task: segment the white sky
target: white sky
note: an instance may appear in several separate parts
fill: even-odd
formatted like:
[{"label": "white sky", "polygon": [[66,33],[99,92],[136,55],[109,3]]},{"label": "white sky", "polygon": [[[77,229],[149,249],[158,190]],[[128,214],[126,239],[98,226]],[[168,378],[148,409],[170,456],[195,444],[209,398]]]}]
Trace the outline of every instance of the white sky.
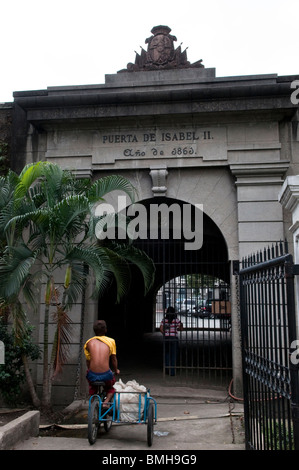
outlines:
[{"label": "white sky", "polygon": [[177,37],[176,47],[182,42],[182,49],[188,48],[187,53],[190,63],[202,59],[205,67],[215,67],[217,76],[275,73],[279,75],[299,74],[299,36],[298,32],[299,0],[293,0],[123,0],[0,0],[0,45],[1,49],[0,102],[13,101],[12,91],[45,89],[50,86],[100,84],[105,82],[105,74],[112,74],[126,67],[127,63],[135,61],[135,51],[140,52],[140,45],[146,50],[145,39],[151,36],[152,26],[167,25],[172,29],[171,33]]}]

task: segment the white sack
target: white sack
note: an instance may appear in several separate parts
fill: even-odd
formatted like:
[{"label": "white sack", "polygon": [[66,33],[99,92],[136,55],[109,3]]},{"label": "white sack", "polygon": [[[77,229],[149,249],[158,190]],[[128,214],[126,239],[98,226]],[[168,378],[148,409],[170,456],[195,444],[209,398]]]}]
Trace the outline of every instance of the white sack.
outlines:
[{"label": "white sack", "polygon": [[[139,399],[140,401],[140,418],[142,418],[144,407],[144,395],[147,391],[146,387],[137,383],[135,380],[129,381],[125,384],[124,384],[121,379],[113,385],[115,390],[117,394],[116,399],[116,406],[120,405],[120,421],[131,422],[138,420],[139,416]],[[128,392],[126,393],[117,393],[118,392]],[[139,396],[142,392],[141,399]]]}]

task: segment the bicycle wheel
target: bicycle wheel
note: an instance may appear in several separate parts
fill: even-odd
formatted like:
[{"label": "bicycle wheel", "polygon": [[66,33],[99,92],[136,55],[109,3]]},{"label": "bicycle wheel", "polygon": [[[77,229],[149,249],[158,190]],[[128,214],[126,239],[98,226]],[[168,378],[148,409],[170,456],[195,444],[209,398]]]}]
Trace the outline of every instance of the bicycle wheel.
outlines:
[{"label": "bicycle wheel", "polygon": [[90,444],[93,445],[95,442],[97,438],[97,434],[99,425],[99,403],[97,399],[94,399],[89,408],[88,413],[88,439]]},{"label": "bicycle wheel", "polygon": [[152,403],[150,403],[148,408],[147,427],[147,440],[148,446],[151,446],[153,442],[153,437],[154,419],[154,404]]}]

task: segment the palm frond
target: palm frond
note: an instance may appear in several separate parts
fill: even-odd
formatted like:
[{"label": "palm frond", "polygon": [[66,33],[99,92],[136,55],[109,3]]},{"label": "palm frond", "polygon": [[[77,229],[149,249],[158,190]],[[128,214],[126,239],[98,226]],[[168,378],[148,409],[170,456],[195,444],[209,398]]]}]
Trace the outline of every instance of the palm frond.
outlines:
[{"label": "palm frond", "polygon": [[8,201],[6,201],[2,208],[1,207],[0,218],[0,230],[4,232],[7,225],[15,215],[14,208],[14,204],[12,200]]},{"label": "palm frond", "polygon": [[121,244],[112,242],[111,247],[115,253],[122,257],[131,263],[138,267],[141,272],[143,277],[145,290],[145,294],[149,291],[153,284],[155,276],[155,266],[151,258],[143,251],[137,248],[130,244]]},{"label": "palm frond", "polygon": [[43,173],[44,178],[42,182],[41,181],[41,186],[45,195],[47,202],[48,207],[51,208],[59,201],[63,198],[64,186],[63,184],[64,172],[61,167],[55,164],[52,164],[45,167]]},{"label": "palm frond", "polygon": [[26,302],[31,308],[36,313],[38,308],[38,304],[37,300],[39,297],[39,283],[41,279],[42,275],[42,271],[37,271],[39,272],[33,273],[35,274],[29,273],[23,284],[22,289],[22,293]]},{"label": "palm frond", "polygon": [[5,207],[8,202],[12,199],[13,195],[14,187],[12,187],[10,183],[6,177],[1,177],[0,180],[0,207],[1,209]]},{"label": "palm frond", "polygon": [[53,364],[53,378],[62,371],[62,366],[66,363],[68,358],[69,346],[71,342],[71,328],[72,322],[66,311],[59,305],[57,305],[57,308],[53,315],[53,320],[56,325],[56,330],[53,343],[52,349],[51,360],[51,364]]},{"label": "palm frond", "polygon": [[31,251],[24,245],[20,245],[15,247],[9,247],[0,259],[0,297],[6,299],[18,295],[23,286],[26,279],[29,274],[32,267],[36,260],[37,253]]},{"label": "palm frond", "polygon": [[56,221],[56,228],[57,236],[62,236],[68,233],[70,235],[74,237],[82,231],[82,225],[88,213],[89,209],[89,202],[87,198],[83,195],[73,195],[67,197],[54,206],[52,213]]},{"label": "palm frond", "polygon": [[19,181],[19,177],[14,171],[10,170],[9,171],[5,177],[6,180],[12,188],[15,188],[17,185]]},{"label": "palm frond", "polygon": [[13,332],[14,334],[14,341],[16,345],[20,345],[27,336],[27,330],[26,315],[22,304],[16,296],[15,298],[10,300],[9,309],[9,314]]},{"label": "palm frond", "polygon": [[[111,273],[116,283],[116,300],[117,302],[128,293],[131,282],[131,272],[126,259],[113,250],[112,250],[107,247],[99,247],[98,249],[100,253],[103,251],[108,258],[108,262],[105,267],[107,271]],[[102,258],[102,255],[98,256]]]},{"label": "palm frond", "polygon": [[87,192],[87,196],[91,202],[96,202],[102,200],[105,195],[111,192],[116,190],[118,191],[122,191],[127,194],[132,202],[134,202],[136,194],[136,190],[132,184],[125,178],[119,175],[109,175],[109,176],[101,178],[94,182],[90,188]]},{"label": "palm frond", "polygon": [[70,250],[66,254],[65,259],[71,263],[79,262],[84,263],[89,266],[92,270],[95,278],[95,288],[96,292],[102,293],[109,284],[111,279],[110,271],[105,268],[108,266],[109,260],[108,255],[104,252],[99,253],[98,248],[92,245],[90,246],[79,246],[73,245]]},{"label": "palm frond", "polygon": [[74,262],[68,266],[71,268],[71,280],[67,287],[65,288],[63,296],[62,307],[66,309],[71,310],[73,306],[78,300],[83,293],[86,286],[88,271],[86,265],[83,263]]},{"label": "palm frond", "polygon": [[29,222],[33,222],[38,227],[40,231],[47,232],[49,231],[51,212],[46,206],[45,208],[41,208],[37,210],[30,211],[23,214],[16,215],[7,220],[6,226],[4,228],[5,231],[9,230],[11,226],[17,225],[22,229],[27,226]]},{"label": "palm frond", "polygon": [[40,182],[39,182],[29,188],[29,194],[30,200],[33,204],[36,209],[40,208],[46,201],[46,196],[43,190],[43,188]]},{"label": "palm frond", "polygon": [[26,194],[32,184],[39,178],[44,175],[45,168],[52,164],[48,162],[44,162],[40,161],[40,162],[31,163],[26,165],[22,171],[19,176],[19,182],[15,190],[15,201],[20,201]]}]

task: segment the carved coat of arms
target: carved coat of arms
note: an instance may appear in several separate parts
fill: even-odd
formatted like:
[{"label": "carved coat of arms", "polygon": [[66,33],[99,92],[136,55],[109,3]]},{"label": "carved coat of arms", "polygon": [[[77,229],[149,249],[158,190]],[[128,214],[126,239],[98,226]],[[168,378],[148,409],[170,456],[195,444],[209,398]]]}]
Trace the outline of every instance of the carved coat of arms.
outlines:
[{"label": "carved coat of arms", "polygon": [[146,45],[148,42],[148,62],[158,66],[166,64],[174,59],[174,47],[173,42],[177,40],[176,37],[169,34],[171,30],[166,26],[157,26],[152,29],[153,36],[145,40]]},{"label": "carved coat of arms", "polygon": [[204,67],[200,60],[191,65],[187,58],[186,50],[182,52],[181,46],[175,49],[174,47],[174,43],[177,39],[176,37],[170,34],[171,30],[168,26],[159,25],[152,28],[151,32],[153,35],[145,40],[145,42],[148,46],[147,52],[142,48],[140,54],[136,53],[135,64],[130,63],[127,65],[127,69],[122,70],[119,72],[130,71],[141,71],[163,69],[185,68]]}]

